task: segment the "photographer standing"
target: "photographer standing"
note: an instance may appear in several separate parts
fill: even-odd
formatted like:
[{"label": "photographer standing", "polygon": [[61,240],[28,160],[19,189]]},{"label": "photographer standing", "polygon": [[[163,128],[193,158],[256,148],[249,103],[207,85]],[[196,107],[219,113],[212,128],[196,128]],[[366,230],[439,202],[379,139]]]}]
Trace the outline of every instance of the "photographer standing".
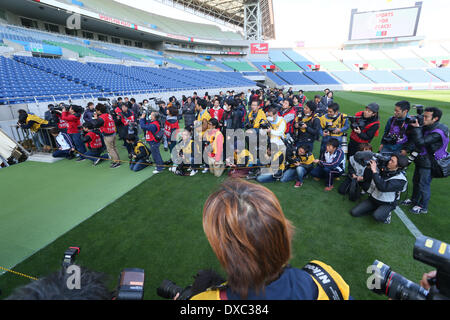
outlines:
[{"label": "photographer standing", "polygon": [[326,146],[328,142],[331,138],[335,138],[339,141],[339,145],[342,142],[343,136],[349,128],[349,122],[345,114],[339,112],[340,106],[336,103],[332,103],[329,107],[328,105],[327,113],[323,115],[319,118],[322,130],[322,136],[323,136],[320,149],[320,157],[325,153]]},{"label": "photographer standing", "polygon": [[282,107],[280,111],[279,110],[279,114],[285,121],[286,125],[285,134],[288,135],[286,134],[292,135],[293,133],[293,127],[294,121],[296,118],[296,113],[292,99],[285,99],[282,104]]},{"label": "photographer standing", "polygon": [[285,138],[285,134],[287,125],[285,119],[281,116],[279,116],[276,107],[270,107],[267,112],[266,117],[267,121],[269,121],[270,125],[268,129],[267,128],[267,133],[270,137],[270,142],[280,146],[284,147],[283,139]]},{"label": "photographer standing", "polygon": [[67,107],[64,107],[62,111],[61,119],[67,121],[68,126],[67,132],[71,138],[74,144],[79,155],[77,161],[81,161],[86,158],[82,155],[86,153],[86,148],[82,140],[80,131],[79,129],[81,116],[83,112],[82,108],[78,106],[72,105],[67,111]]},{"label": "photographer standing", "polygon": [[314,142],[319,136],[321,128],[320,121],[315,112],[316,107],[313,101],[308,101],[303,107],[303,113],[298,116],[295,120],[293,131],[293,139],[295,140],[296,146],[303,145],[308,145],[309,149],[312,153],[314,146]]},{"label": "photographer standing", "polygon": [[193,127],[195,119],[195,103],[193,102],[191,97],[188,97],[185,103],[183,104],[182,109],[182,113],[184,120],[185,128],[192,127]]},{"label": "photographer standing", "polygon": [[426,214],[428,211],[428,203],[431,196],[431,192],[430,188],[432,179],[432,166],[435,161],[443,158],[448,155],[447,150],[449,142],[449,134],[448,127],[439,122],[442,116],[442,111],[435,107],[429,107],[425,109],[423,116],[423,125],[420,125],[417,116],[414,122],[409,125],[412,127],[411,134],[411,139],[406,146],[405,150],[414,151],[418,153],[414,160],[415,168],[413,179],[413,191],[411,199],[405,200],[403,204],[413,206],[410,211],[415,214]]},{"label": "photographer standing", "polygon": [[[385,128],[384,132],[379,149],[379,152],[386,153],[393,153],[400,152],[405,144],[408,140],[407,132],[408,128],[408,113],[410,110],[410,103],[404,100],[396,103],[394,111],[394,116],[390,117],[387,122]],[[402,155],[406,155],[405,151]]]},{"label": "photographer standing", "polygon": [[146,115],[144,112],[141,116],[140,121],[140,127],[146,131],[146,140],[150,147],[151,154],[155,163],[157,164],[156,168],[152,173],[157,174],[164,170],[163,163],[159,148],[160,146],[160,139],[157,139],[156,135],[161,131],[160,120],[160,114],[156,112],[152,112],[150,116],[150,120],[149,124],[146,120]]},{"label": "photographer standing", "polygon": [[98,103],[95,108],[96,112],[93,118],[93,123],[95,128],[99,128],[103,136],[107,151],[112,161],[110,168],[116,168],[121,165],[120,158],[116,146],[116,128],[114,120],[111,114],[107,113],[107,107],[103,104]]},{"label": "photographer standing", "polygon": [[370,167],[372,174],[372,179],[371,184],[367,192],[369,194],[369,198],[359,204],[350,211],[350,214],[354,217],[360,217],[365,215],[372,214],[376,221],[388,224],[391,222],[391,213],[398,205],[400,198],[400,194],[406,190],[407,184],[407,180],[404,171],[408,165],[408,160],[405,156],[399,155],[392,155],[385,168],[380,172],[378,169],[377,163],[374,159],[370,161]]},{"label": "photographer standing", "polygon": [[353,156],[356,152],[360,150],[360,145],[370,143],[374,137],[378,135],[380,124],[378,117],[379,105],[375,103],[371,103],[367,105],[364,111],[361,111],[355,114],[356,120],[352,124],[352,131],[350,136],[350,140],[348,146],[348,157]]}]

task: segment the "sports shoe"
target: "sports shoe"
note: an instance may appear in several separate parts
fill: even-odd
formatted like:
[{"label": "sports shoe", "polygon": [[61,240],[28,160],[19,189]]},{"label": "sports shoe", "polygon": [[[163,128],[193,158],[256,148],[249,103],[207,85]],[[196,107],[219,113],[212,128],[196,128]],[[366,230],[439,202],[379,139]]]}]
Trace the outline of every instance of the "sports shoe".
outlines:
[{"label": "sports shoe", "polygon": [[329,186],[325,187],[324,191],[329,191],[333,190],[334,186]]},{"label": "sports shoe", "polygon": [[103,159],[99,158],[96,160],[95,161],[93,164],[93,166],[97,166]]},{"label": "sports shoe", "polygon": [[121,163],[119,162],[115,162],[117,163],[112,163],[110,167],[111,168],[117,168],[121,166]]},{"label": "sports shoe", "polygon": [[391,222],[391,214],[390,212],[388,216],[383,223],[386,224],[390,224]]},{"label": "sports shoe", "polygon": [[164,170],[159,170],[155,169],[153,172],[153,174],[157,174],[162,172]]},{"label": "sports shoe", "polygon": [[413,201],[411,199],[408,199],[404,200],[401,204],[403,205],[410,206],[414,205]]},{"label": "sports shoe", "polygon": [[209,170],[209,168],[204,168],[202,171],[203,174],[207,173]]},{"label": "sports shoe", "polygon": [[86,160],[86,158],[77,157],[76,161],[79,162]]},{"label": "sports shoe", "polygon": [[297,188],[301,187],[302,186],[302,182],[298,181],[296,182],[294,187]]},{"label": "sports shoe", "polygon": [[190,174],[190,176],[195,176],[193,175],[197,174],[198,171],[196,170],[192,170]]},{"label": "sports shoe", "polygon": [[417,206],[415,206],[409,210],[411,213],[418,214],[425,214],[427,213],[427,209],[423,209],[422,207],[415,205]]}]

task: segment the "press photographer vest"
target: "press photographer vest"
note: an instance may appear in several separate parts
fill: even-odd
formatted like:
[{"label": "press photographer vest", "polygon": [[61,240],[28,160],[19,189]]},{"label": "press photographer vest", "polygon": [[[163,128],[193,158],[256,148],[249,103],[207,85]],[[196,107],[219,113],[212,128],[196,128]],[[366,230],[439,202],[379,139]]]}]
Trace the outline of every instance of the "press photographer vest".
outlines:
[{"label": "press photographer vest", "polygon": [[259,108],[255,116],[253,111],[250,112],[248,116],[249,121],[252,125],[253,128],[259,128],[262,120],[267,120],[264,111],[260,109]]},{"label": "press photographer vest", "polygon": [[406,143],[408,139],[406,134],[405,134],[408,127],[408,125],[405,120],[401,121],[401,125],[398,124],[399,120],[398,122],[395,117],[391,117],[390,120],[391,122],[388,135],[392,136],[394,135],[398,137],[396,144],[401,144]]},{"label": "press photographer vest", "polygon": [[355,175],[359,176],[363,176],[366,166],[364,166],[357,162],[354,158],[354,156],[351,156],[349,159],[349,161],[351,165],[355,171]]},{"label": "press photographer vest", "polygon": [[[311,276],[318,289],[318,295],[316,300],[348,300],[350,297],[350,289],[348,285],[340,275],[330,266],[320,261],[314,260],[305,265],[302,269]],[[228,300],[227,291],[227,284],[226,282],[219,287],[220,288],[209,289],[192,297],[190,300]]]},{"label": "press photographer vest", "polygon": [[[210,154],[211,157],[215,157],[217,153],[219,146],[218,147],[217,136],[218,138],[221,134],[223,136],[219,129],[213,129],[215,130],[214,134],[208,134],[208,139],[209,143],[212,148],[212,152]],[[209,133],[211,133],[210,131]]]},{"label": "press photographer vest", "polygon": [[[441,137],[442,141],[442,145],[434,154],[434,158],[437,160],[444,158],[449,155],[448,154],[447,149],[450,141],[450,137],[446,136],[444,130],[438,127],[430,131],[430,130],[424,132],[424,136],[426,136],[432,133],[438,133]],[[421,151],[420,155],[424,155],[428,154],[426,147],[423,147],[422,151]]]},{"label": "press photographer vest", "polygon": [[[345,117],[348,115],[340,113],[335,119],[331,119],[327,118],[327,115],[323,115],[319,117],[320,123],[322,128],[325,128],[327,124],[331,124],[332,129],[333,128],[341,129],[344,127],[345,123]],[[333,137],[341,136],[345,133],[344,132],[341,132],[337,133],[330,133],[330,136]]]},{"label": "press photographer vest", "polygon": [[369,188],[367,192],[369,194],[375,199],[379,201],[388,203],[392,203],[395,201],[400,199],[400,195],[401,193],[406,191],[407,187],[407,179],[404,173],[403,172],[399,172],[398,174],[385,180],[386,181],[398,179],[399,180],[403,180],[406,182],[401,192],[382,192],[378,190],[376,186],[374,181],[372,180]]},{"label": "press photographer vest", "polygon": [[[351,139],[359,143],[370,143],[370,141],[368,140],[361,139],[356,132],[352,130],[350,137],[350,139]],[[377,124],[379,125],[380,124],[379,120],[377,120],[368,124],[363,128],[361,129],[361,133],[365,133],[373,126]],[[354,115],[357,117],[363,117],[364,110],[359,112]],[[379,133],[379,129],[376,130],[374,137],[377,137]]]},{"label": "press photographer vest", "polygon": [[37,116],[29,113],[26,119],[26,123],[27,125],[29,121],[33,121],[35,122],[30,128],[31,131],[33,132],[37,132],[42,124],[48,124],[48,121],[44,120]]},{"label": "press photographer vest", "polygon": [[100,131],[105,134],[110,135],[115,133],[116,131],[116,127],[113,119],[111,115],[107,113],[104,113],[99,116],[104,122],[103,126],[101,128],[100,126]]},{"label": "press photographer vest", "polygon": [[296,112],[294,108],[292,106],[288,111],[282,114],[279,111],[279,116],[280,116],[285,120],[286,124],[286,128],[285,133],[292,133],[293,131],[293,126],[296,114]]},{"label": "press photographer vest", "polygon": [[[146,141],[151,142],[158,142],[154,136],[154,134],[149,130],[147,130],[146,133]],[[155,134],[160,131],[160,126],[159,121],[155,120],[156,121],[151,122],[151,124],[154,124],[157,128]]]},{"label": "press photographer vest", "polygon": [[136,144],[134,148],[134,154],[136,155],[140,155],[141,151],[140,150],[141,147],[144,147],[146,155],[147,158],[150,154],[150,153],[147,147],[145,146],[143,142],[139,140]]},{"label": "press photographer vest", "polygon": [[174,130],[179,129],[179,122],[177,121],[172,123],[167,120],[165,121],[164,132],[165,136],[170,140],[171,135]]},{"label": "press photographer vest", "polygon": [[91,140],[88,144],[90,149],[98,149],[102,147],[103,146],[102,141],[100,135],[99,135],[94,132],[91,131],[87,133],[86,136],[89,136]]}]

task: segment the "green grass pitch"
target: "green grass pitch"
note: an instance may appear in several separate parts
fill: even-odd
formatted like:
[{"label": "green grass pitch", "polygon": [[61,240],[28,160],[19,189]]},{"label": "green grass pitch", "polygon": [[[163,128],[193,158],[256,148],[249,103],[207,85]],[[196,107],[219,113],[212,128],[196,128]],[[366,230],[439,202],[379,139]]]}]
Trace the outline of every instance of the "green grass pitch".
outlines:
[{"label": "green grass pitch", "polygon": [[[216,178],[210,174],[198,174],[193,177],[180,177],[168,172],[152,176],[151,167],[134,176],[125,165],[111,172],[106,163],[94,168],[85,163],[63,160],[54,165],[26,163],[0,171],[1,207],[0,213],[1,225],[0,267],[8,268],[7,261],[18,260],[13,270],[35,277],[43,277],[60,267],[63,252],[72,244],[83,247],[77,261],[81,265],[108,274],[111,290],[117,286],[119,272],[124,268],[137,267],[146,270],[145,299],[159,299],[155,291],[163,279],[170,279],[182,286],[190,285],[198,269],[211,268],[224,274],[202,231],[202,208],[207,197],[227,176]],[[277,195],[287,218],[296,226],[291,265],[299,267],[314,259],[322,260],[339,272],[350,286],[351,295],[356,299],[386,299],[369,291],[366,286],[368,267],[376,258],[391,266],[395,271],[416,282],[432,268],[414,260],[412,256],[414,238],[398,217],[393,213],[391,225],[377,224],[371,217],[353,218],[348,213],[355,204],[334,191],[325,194],[323,183],[307,178],[302,188],[294,189],[292,183],[273,183],[265,185]],[[450,91],[403,91],[399,92],[335,92],[335,101],[340,104],[342,113],[353,114],[363,109],[370,101],[380,104],[381,135],[373,140],[373,147],[377,151],[386,121],[393,113],[395,101],[406,99],[412,103],[439,107],[445,112],[441,122],[450,125]],[[402,208],[421,233],[450,243],[449,179],[435,179],[432,183],[432,194],[428,214],[416,216],[407,212],[407,208]],[[0,279],[1,298],[6,298],[14,288],[29,282],[27,278],[6,272]],[[307,97],[311,100],[316,92],[307,92]],[[408,170],[408,177],[412,178],[413,164]],[[127,159],[124,150],[120,145],[122,159]],[[320,142],[316,142],[316,156]],[[410,183],[408,193],[413,191]]]}]

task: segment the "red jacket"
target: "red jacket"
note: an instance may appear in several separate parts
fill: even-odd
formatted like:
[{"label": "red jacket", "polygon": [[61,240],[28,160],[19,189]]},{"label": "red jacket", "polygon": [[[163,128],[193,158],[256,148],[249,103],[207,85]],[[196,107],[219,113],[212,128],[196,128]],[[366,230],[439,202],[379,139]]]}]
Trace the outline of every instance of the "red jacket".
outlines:
[{"label": "red jacket", "polygon": [[61,119],[67,121],[68,125],[68,128],[67,133],[70,134],[79,133],[79,129],[78,128],[80,125],[80,120],[81,116],[79,117],[76,116],[71,114],[68,112],[62,112]]}]

